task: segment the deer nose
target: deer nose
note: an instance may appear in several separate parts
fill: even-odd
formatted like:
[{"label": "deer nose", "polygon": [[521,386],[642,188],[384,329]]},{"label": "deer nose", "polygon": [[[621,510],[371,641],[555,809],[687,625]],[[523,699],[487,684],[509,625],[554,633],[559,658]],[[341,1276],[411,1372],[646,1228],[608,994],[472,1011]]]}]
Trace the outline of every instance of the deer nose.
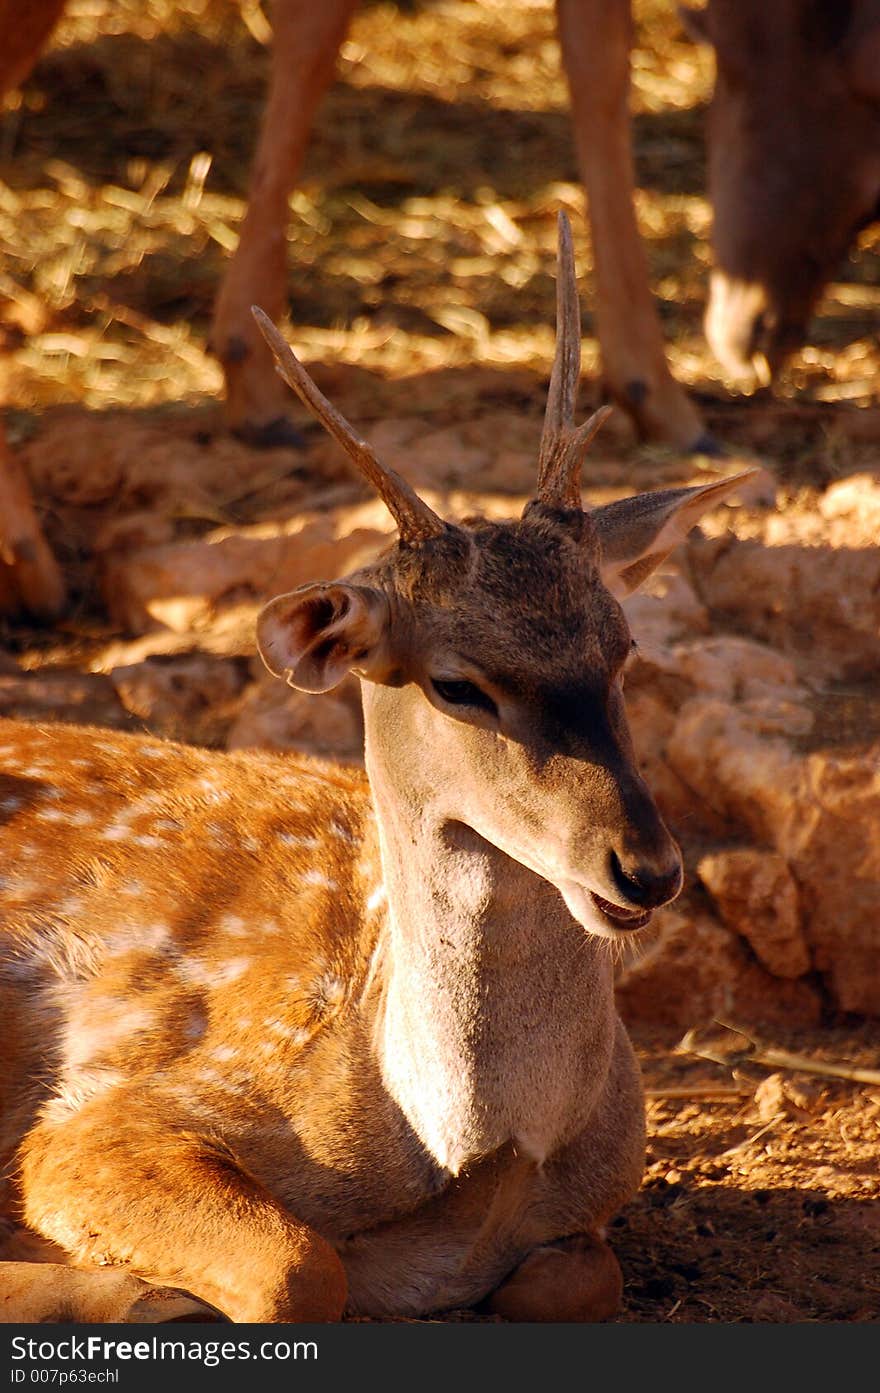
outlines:
[{"label": "deer nose", "polygon": [[610,860],[611,874],[617,889],[632,903],[642,908],[655,908],[673,900],[682,888],[683,875],[682,864],[676,852],[660,865],[634,861],[624,866],[616,852],[612,851]]}]

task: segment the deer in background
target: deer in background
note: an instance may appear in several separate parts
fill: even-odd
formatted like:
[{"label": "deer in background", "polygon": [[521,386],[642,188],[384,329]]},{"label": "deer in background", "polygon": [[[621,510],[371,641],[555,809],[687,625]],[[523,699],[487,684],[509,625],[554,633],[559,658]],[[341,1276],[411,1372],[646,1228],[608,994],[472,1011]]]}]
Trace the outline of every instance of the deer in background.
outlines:
[{"label": "deer in background", "polygon": [[187,1320],[294,1321],[416,1314],[482,1303],[511,1320],[601,1320],[616,1311],[622,1280],[602,1227],[640,1185],[645,1120],[637,1062],[614,1005],[611,948],[631,938],[682,886],[681,856],[637,770],[624,710],[623,675],[632,640],[618,597],[636,587],[706,511],[729,496],[745,476],[581,508],[580,460],[600,421],[573,424],[581,352],[571,230],[560,218],[557,346],[538,464],[537,494],[517,521],[442,521],[325,400],[266,316],[254,311],[283,375],[376,487],[396,520],[400,539],[373,564],[339,581],[313,583],[269,602],[258,619],[258,645],[268,668],[305,692],[326,692],[353,670],[363,682],[367,775],[305,759],[249,752],[225,755],[92,729],[0,723],[4,1046],[1,1080],[5,1213],[53,1243],[76,1266],[0,1263],[5,1319]]},{"label": "deer in background", "polygon": [[[709,194],[714,210],[712,282],[705,326],[712,350],[731,374],[749,385],[768,380],[806,336],[808,319],[820,293],[861,226],[877,217],[880,196],[880,0],[710,0],[703,9],[679,7],[688,29],[715,48],[717,78],[708,118]],[[685,449],[715,449],[690,398],[670,372],[634,208],[635,183],[629,113],[632,0],[556,0],[558,34],[570,93],[576,147],[587,196],[595,269],[595,310],[605,381],[610,396],[631,415],[641,432]],[[358,0],[274,0],[271,75],[240,241],[216,300],[211,339],[225,374],[227,420],[234,430],[259,443],[291,439],[286,407],[263,340],[249,313],[256,300],[277,320],[287,311],[287,202],[302,165],[317,108],[334,75],[337,54]],[[57,613],[65,601],[61,577],[39,534],[29,496],[0,455],[0,491],[14,496],[15,525],[0,526],[0,610],[22,606],[42,616]],[[0,0],[0,92],[24,80],[63,9],[66,0]]]}]

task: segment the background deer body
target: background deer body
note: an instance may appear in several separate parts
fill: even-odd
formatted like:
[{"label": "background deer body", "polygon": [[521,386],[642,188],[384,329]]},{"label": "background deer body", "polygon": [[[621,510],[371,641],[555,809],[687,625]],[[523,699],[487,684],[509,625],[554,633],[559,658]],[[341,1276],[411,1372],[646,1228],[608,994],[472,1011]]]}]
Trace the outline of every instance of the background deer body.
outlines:
[{"label": "background deer body", "polygon": [[[491,1300],[503,1315],[528,1319],[599,1319],[615,1310],[621,1275],[600,1234],[606,1218],[637,1189],[643,1162],[643,1115],[636,1062],[614,1007],[609,940],[624,937],[681,888],[681,859],[635,766],[623,708],[622,672],[632,641],[614,591],[631,590],[738,479],[630,499],[584,514],[578,501],[580,459],[599,422],[573,426],[581,343],[570,230],[560,221],[558,342],[539,463],[538,497],[517,522],[444,524],[326,402],[264,315],[258,317],[284,375],[375,484],[398,522],[400,543],[346,581],[306,586],[265,606],[258,644],[269,669],[305,690],[326,691],[354,669],[363,680],[368,778],[285,757],[214,754],[64,728],[0,725],[2,784],[5,1039],[21,1043],[5,1074],[3,1151],[9,1183],[8,1209],[84,1265],[112,1265],[195,1294],[184,1315],[212,1306],[238,1320],[338,1318],[344,1308],[387,1316]],[[63,1268],[39,1315],[85,1310]],[[7,1318],[16,1319],[29,1274],[5,1267]],[[150,1291],[122,1291],[114,1318],[132,1318]],[[186,1297],[159,1292],[160,1312]]]}]

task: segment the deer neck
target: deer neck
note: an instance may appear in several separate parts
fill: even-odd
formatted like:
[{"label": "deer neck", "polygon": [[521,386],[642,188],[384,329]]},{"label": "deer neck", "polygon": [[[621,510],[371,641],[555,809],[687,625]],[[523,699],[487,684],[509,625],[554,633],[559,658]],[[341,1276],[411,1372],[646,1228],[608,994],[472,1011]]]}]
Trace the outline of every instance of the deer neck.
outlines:
[{"label": "deer neck", "polygon": [[381,996],[373,1038],[384,1083],[428,1151],[452,1174],[509,1143],[538,1163],[585,1126],[607,1072],[615,1028],[611,959],[606,944],[587,938],[568,913],[556,890],[461,823],[433,811],[421,792],[400,777],[399,755],[391,758],[371,736],[368,715],[366,750],[388,900],[387,937],[382,955]]}]

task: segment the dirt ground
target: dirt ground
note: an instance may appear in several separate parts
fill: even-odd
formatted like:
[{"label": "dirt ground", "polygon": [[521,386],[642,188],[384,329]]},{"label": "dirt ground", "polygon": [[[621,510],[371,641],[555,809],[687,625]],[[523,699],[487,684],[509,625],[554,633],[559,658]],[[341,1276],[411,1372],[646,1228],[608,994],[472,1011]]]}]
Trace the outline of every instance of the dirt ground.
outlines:
[{"label": "dirt ground", "polygon": [[[257,681],[251,622],[258,597],[243,586],[203,605],[196,593],[143,617],[115,603],[107,565],[140,545],[252,539],[359,506],[368,495],[297,407],[306,448],[257,453],[222,432],[219,370],[205,349],[212,297],[237,233],[266,68],[266,20],[257,0],[74,0],[50,50],[0,122],[0,386],[12,442],[31,474],[45,527],[72,590],[70,612],[50,630],[6,622],[0,631],[0,712],[41,720],[82,720],[223,747]],[[293,197],[289,293],[294,340],[324,389],[365,432],[402,449],[418,441],[415,481],[454,509],[476,504],[503,516],[528,494],[552,355],[556,208],[571,209],[584,285],[584,410],[602,395],[589,301],[590,257],[549,0],[447,0],[365,6],[343,50],[339,81],[323,107],[303,183]],[[875,1321],[880,1317],[880,1207],[878,1203],[880,1023],[828,1012],[821,1028],[775,1031],[756,1045],[719,1025],[688,1035],[632,1021],[648,1092],[649,1161],[644,1188],[610,1233],[627,1281],[623,1322]],[[687,43],[669,5],[641,0],[634,63],[639,212],[675,373],[694,392],[729,459],[696,461],[636,441],[621,418],[601,438],[589,468],[593,498],[698,480],[746,461],[762,463],[776,487],[775,507],[810,536],[818,497],[834,482],[879,474],[880,229],[867,229],[821,302],[810,341],[771,394],[733,395],[700,334],[709,252],[700,118],[711,86],[711,58]],[[757,499],[739,509],[732,526],[749,536],[761,509]],[[802,1057],[799,1069],[756,1060],[774,1048]],[[876,682],[853,694],[877,723]],[[873,1070],[874,1082],[836,1076],[834,1068]],[[347,726],[336,749],[355,759]]]}]

